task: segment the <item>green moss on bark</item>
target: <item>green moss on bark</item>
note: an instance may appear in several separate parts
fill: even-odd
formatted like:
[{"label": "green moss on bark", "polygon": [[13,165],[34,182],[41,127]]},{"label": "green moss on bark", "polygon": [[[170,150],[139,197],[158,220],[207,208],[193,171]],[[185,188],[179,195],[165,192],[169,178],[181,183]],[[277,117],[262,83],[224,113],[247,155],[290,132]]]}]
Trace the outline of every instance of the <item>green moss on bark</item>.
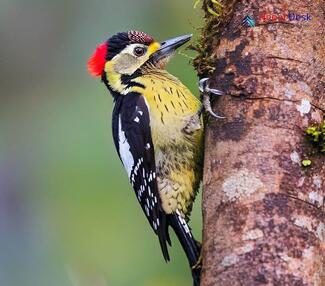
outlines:
[{"label": "green moss on bark", "polygon": [[214,72],[215,68],[215,61],[216,55],[212,52],[214,48],[219,42],[221,33],[226,23],[230,20],[233,13],[233,8],[235,4],[238,0],[203,0],[202,8],[205,13],[204,19],[205,21],[203,28],[201,30],[201,34],[197,43],[190,46],[189,48],[198,52],[198,56],[194,59],[193,64],[199,75],[203,76],[209,76]]},{"label": "green moss on bark", "polygon": [[306,131],[307,136],[310,141],[317,150],[324,154],[325,154],[325,121],[319,125],[313,126],[308,127]]}]

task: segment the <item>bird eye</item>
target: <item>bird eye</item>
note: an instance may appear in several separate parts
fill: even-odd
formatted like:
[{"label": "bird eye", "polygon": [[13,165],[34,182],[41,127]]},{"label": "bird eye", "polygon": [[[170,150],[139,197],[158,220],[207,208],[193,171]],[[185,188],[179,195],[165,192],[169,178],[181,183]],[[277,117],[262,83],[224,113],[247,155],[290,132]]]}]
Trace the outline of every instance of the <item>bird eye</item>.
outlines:
[{"label": "bird eye", "polygon": [[138,57],[142,56],[145,52],[146,51],[145,48],[141,47],[136,47],[134,50],[134,55],[138,56]]}]

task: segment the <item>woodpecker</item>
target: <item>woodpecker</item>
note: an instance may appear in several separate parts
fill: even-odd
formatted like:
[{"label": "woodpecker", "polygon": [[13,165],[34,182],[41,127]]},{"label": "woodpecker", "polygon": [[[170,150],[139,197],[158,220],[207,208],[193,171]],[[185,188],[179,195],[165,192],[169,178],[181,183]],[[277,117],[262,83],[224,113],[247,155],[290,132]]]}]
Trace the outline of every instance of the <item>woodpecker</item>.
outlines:
[{"label": "woodpecker", "polygon": [[[165,70],[165,66],[178,48],[190,40],[191,34],[178,37],[159,43],[146,33],[137,31],[130,31],[116,34],[98,46],[88,61],[88,69],[91,75],[101,78],[113,97],[115,103],[112,116],[112,130],[115,147],[127,173],[130,182],[143,211],[159,240],[165,261],[169,261],[168,245],[172,246],[169,235],[169,226],[174,230],[185,252],[192,270],[193,282],[195,286],[199,285],[200,275],[200,267],[198,262],[200,254],[200,245],[193,237],[191,230],[188,224],[190,212],[202,178],[203,132],[202,120],[200,116],[203,108],[201,102],[175,77]],[[209,89],[205,78],[200,83],[200,90],[220,94],[218,90]],[[205,107],[212,115],[216,116],[209,107],[209,102],[205,101]]]}]

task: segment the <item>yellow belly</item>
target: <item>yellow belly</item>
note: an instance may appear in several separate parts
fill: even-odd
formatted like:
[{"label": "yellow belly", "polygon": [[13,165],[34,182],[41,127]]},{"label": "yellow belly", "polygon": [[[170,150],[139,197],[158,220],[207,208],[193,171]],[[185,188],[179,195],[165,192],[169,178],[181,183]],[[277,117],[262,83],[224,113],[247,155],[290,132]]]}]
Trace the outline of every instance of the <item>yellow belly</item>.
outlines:
[{"label": "yellow belly", "polygon": [[150,120],[153,143],[155,147],[155,157],[157,169],[158,188],[160,193],[163,208],[166,213],[170,213],[175,212],[177,208],[187,217],[191,210],[193,201],[200,183],[202,173],[202,149],[203,127],[187,135],[183,130],[191,117],[197,113],[200,107],[201,103],[182,83],[172,76],[164,72],[163,74],[143,76],[137,81],[143,84],[146,88],[141,90],[150,109]]}]

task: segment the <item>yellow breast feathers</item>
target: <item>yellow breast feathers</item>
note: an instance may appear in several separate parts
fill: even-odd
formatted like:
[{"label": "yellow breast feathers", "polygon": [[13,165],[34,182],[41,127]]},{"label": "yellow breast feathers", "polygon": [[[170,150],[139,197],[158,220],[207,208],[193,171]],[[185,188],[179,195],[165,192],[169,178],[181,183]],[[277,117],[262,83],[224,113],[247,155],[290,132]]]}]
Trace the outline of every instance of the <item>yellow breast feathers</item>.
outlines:
[{"label": "yellow breast feathers", "polygon": [[150,110],[151,127],[153,140],[158,145],[164,144],[164,138],[169,140],[173,139],[177,141],[183,137],[181,132],[189,118],[193,115],[198,112],[201,103],[178,79],[163,70],[150,74],[141,76],[133,80],[144,85],[144,89],[136,86],[132,87],[132,91],[136,91],[142,94],[145,98]]}]

